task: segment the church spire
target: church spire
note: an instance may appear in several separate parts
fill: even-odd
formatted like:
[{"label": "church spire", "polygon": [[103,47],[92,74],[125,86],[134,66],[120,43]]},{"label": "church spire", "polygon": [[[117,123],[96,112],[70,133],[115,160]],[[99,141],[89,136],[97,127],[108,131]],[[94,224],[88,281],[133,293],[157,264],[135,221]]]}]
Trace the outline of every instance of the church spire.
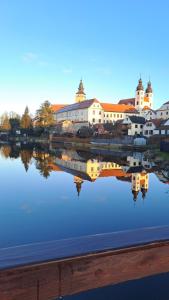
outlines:
[{"label": "church spire", "polygon": [[151,85],[151,81],[149,79],[146,90],[147,95],[149,93],[153,93],[152,86]]},{"label": "church spire", "polygon": [[86,100],[86,95],[84,91],[84,88],[82,79],[81,79],[79,84],[78,91],[76,93],[75,101],[77,102],[81,102],[85,100]]},{"label": "church spire", "polygon": [[141,76],[138,82],[138,85],[136,89],[136,91],[144,91],[144,87],[143,86]]},{"label": "church spire", "polygon": [[78,90],[76,94],[81,94],[85,95],[84,90],[83,82],[81,78],[79,85]]}]

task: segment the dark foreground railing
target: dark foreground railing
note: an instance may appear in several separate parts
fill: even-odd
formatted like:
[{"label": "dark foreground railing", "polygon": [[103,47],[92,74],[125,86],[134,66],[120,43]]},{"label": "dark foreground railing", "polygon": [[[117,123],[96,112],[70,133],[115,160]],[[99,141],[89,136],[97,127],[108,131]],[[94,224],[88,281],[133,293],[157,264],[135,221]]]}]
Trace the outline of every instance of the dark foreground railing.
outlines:
[{"label": "dark foreground railing", "polygon": [[52,299],[56,297],[73,294],[83,291],[99,287],[135,279],[141,278],[146,276],[169,272],[169,226],[164,227],[156,227],[104,234],[100,234],[96,235],[43,243],[39,243],[7,248],[0,250],[0,299],[3,300],[41,300]]}]

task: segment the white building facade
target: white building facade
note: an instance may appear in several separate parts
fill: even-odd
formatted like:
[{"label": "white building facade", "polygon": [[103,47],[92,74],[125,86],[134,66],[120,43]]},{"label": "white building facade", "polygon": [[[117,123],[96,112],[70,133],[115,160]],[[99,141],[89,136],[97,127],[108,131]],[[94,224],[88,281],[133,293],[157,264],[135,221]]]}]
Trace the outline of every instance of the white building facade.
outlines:
[{"label": "white building facade", "polygon": [[128,116],[123,120],[122,124],[127,126],[128,130],[128,135],[132,136],[137,135],[143,135],[143,127],[145,122],[145,118],[138,116]]}]

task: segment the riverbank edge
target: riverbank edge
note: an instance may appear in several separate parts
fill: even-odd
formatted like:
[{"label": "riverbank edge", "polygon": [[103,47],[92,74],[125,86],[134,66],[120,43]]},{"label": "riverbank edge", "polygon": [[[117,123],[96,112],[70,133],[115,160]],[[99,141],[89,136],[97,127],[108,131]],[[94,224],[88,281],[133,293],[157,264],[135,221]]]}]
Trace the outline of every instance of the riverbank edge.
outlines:
[{"label": "riverbank edge", "polygon": [[[140,151],[153,150],[158,150],[159,148],[159,144],[138,145],[130,144],[121,144],[119,143],[117,144],[109,142],[101,142],[96,140],[92,140],[88,138],[82,138],[62,137],[58,137],[53,139],[46,137],[25,137],[27,138],[19,137],[13,137],[8,139],[8,142],[21,143],[34,143],[47,144],[51,143],[57,145],[68,147],[90,149],[100,149],[113,150],[111,149],[120,150],[136,150]],[[0,140],[0,144],[5,142]]]}]

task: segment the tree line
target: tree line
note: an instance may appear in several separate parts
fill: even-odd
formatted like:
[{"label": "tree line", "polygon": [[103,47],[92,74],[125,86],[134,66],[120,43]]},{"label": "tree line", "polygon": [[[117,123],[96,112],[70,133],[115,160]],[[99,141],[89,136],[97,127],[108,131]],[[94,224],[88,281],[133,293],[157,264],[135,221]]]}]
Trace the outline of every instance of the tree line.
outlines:
[{"label": "tree line", "polygon": [[53,126],[55,122],[52,107],[49,101],[45,101],[45,102],[41,104],[39,109],[36,112],[35,117],[32,117],[29,111],[29,109],[27,105],[24,112],[21,117],[20,115],[14,112],[9,113],[4,113],[0,118],[0,130],[3,131],[15,131],[19,129],[27,130],[31,130],[35,127],[46,127]]}]

